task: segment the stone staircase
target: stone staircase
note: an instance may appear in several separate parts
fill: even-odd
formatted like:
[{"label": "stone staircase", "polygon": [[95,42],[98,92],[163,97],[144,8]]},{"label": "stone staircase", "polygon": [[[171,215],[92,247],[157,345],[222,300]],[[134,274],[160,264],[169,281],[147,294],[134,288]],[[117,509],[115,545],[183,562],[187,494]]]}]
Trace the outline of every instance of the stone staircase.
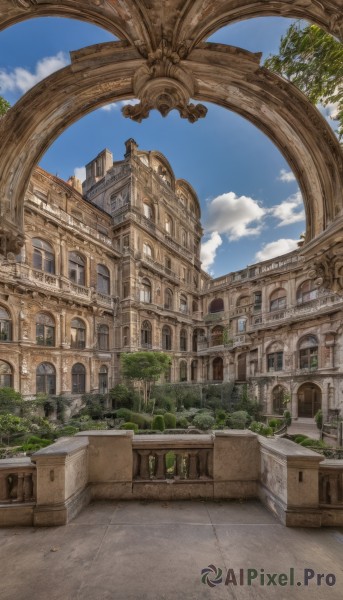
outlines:
[{"label": "stone staircase", "polygon": [[314,419],[300,418],[296,420],[292,420],[291,426],[287,428],[287,433],[291,435],[303,434],[313,439],[320,439],[320,432],[317,427]]}]

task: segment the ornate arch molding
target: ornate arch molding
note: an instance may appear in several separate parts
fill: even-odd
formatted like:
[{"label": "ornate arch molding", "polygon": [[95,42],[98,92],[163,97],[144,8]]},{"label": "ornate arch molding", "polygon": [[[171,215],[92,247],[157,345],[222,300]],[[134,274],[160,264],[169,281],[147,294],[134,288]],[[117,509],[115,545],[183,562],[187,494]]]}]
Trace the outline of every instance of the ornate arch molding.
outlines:
[{"label": "ornate arch molding", "polygon": [[[235,48],[213,44],[202,44],[179,64],[188,77],[179,84],[187,89],[188,79],[192,84],[195,98],[216,103],[240,114],[265,132],[280,149],[294,170],[303,193],[307,218],[307,242],[320,234],[342,214],[343,160],[339,145],[329,126],[317,111],[295,87],[278,77],[259,67],[259,56]],[[1,146],[7,150],[0,155],[0,207],[2,248],[8,252],[17,252],[23,240],[23,200],[32,170],[52,142],[70,125],[84,115],[106,103],[134,97],[136,76],[146,64],[137,50],[125,42],[115,42],[88,47],[72,54],[72,64],[52,75],[29,91],[0,121]]]},{"label": "ornate arch molding", "polygon": [[165,0],[162,4],[161,0],[61,0],[57,1],[47,0],[0,0],[0,29],[30,18],[48,16],[64,16],[91,22],[108,30],[121,39],[125,39],[137,47],[144,56],[158,48],[163,38],[168,41],[175,52],[182,48],[185,53],[220,28],[230,23],[245,19],[264,16],[281,16],[291,18],[303,18],[315,23],[343,41],[343,27],[342,0],[257,0]]}]

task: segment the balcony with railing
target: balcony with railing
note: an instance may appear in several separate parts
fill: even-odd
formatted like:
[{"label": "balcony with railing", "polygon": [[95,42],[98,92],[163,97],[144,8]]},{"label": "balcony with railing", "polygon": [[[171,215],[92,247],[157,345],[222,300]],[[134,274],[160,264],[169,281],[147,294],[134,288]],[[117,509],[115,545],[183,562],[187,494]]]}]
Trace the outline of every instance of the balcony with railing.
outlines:
[{"label": "balcony with railing", "polygon": [[254,329],[260,328],[266,325],[276,325],[281,322],[288,320],[295,321],[300,320],[305,316],[323,314],[337,310],[343,307],[343,298],[338,295],[325,290],[318,290],[318,297],[305,303],[301,303],[279,310],[263,313],[257,317],[257,323],[256,321],[251,324],[251,328]]}]

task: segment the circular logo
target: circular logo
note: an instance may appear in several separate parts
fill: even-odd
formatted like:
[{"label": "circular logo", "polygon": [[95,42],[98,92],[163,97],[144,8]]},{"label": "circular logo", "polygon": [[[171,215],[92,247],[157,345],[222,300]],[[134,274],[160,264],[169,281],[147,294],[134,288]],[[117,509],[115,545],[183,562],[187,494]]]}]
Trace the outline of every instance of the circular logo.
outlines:
[{"label": "circular logo", "polygon": [[201,573],[202,577],[201,580],[203,584],[207,584],[208,586],[213,588],[214,587],[219,584],[222,583],[222,569],[218,568],[213,565],[209,565],[209,566],[203,569],[202,569]]}]

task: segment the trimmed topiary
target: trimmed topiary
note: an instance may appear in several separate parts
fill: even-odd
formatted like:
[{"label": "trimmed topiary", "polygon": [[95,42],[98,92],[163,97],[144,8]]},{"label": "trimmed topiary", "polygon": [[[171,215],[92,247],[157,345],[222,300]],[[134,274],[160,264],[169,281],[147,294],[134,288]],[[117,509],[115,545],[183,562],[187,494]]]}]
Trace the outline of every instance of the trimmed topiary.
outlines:
[{"label": "trimmed topiary", "polygon": [[164,431],[165,427],[164,416],[160,415],[156,415],[153,420],[152,424],[152,428],[153,430]]},{"label": "trimmed topiary", "polygon": [[130,421],[131,419],[132,413],[133,412],[126,408],[121,408],[116,411],[116,417],[119,418],[127,420],[125,421]]}]

